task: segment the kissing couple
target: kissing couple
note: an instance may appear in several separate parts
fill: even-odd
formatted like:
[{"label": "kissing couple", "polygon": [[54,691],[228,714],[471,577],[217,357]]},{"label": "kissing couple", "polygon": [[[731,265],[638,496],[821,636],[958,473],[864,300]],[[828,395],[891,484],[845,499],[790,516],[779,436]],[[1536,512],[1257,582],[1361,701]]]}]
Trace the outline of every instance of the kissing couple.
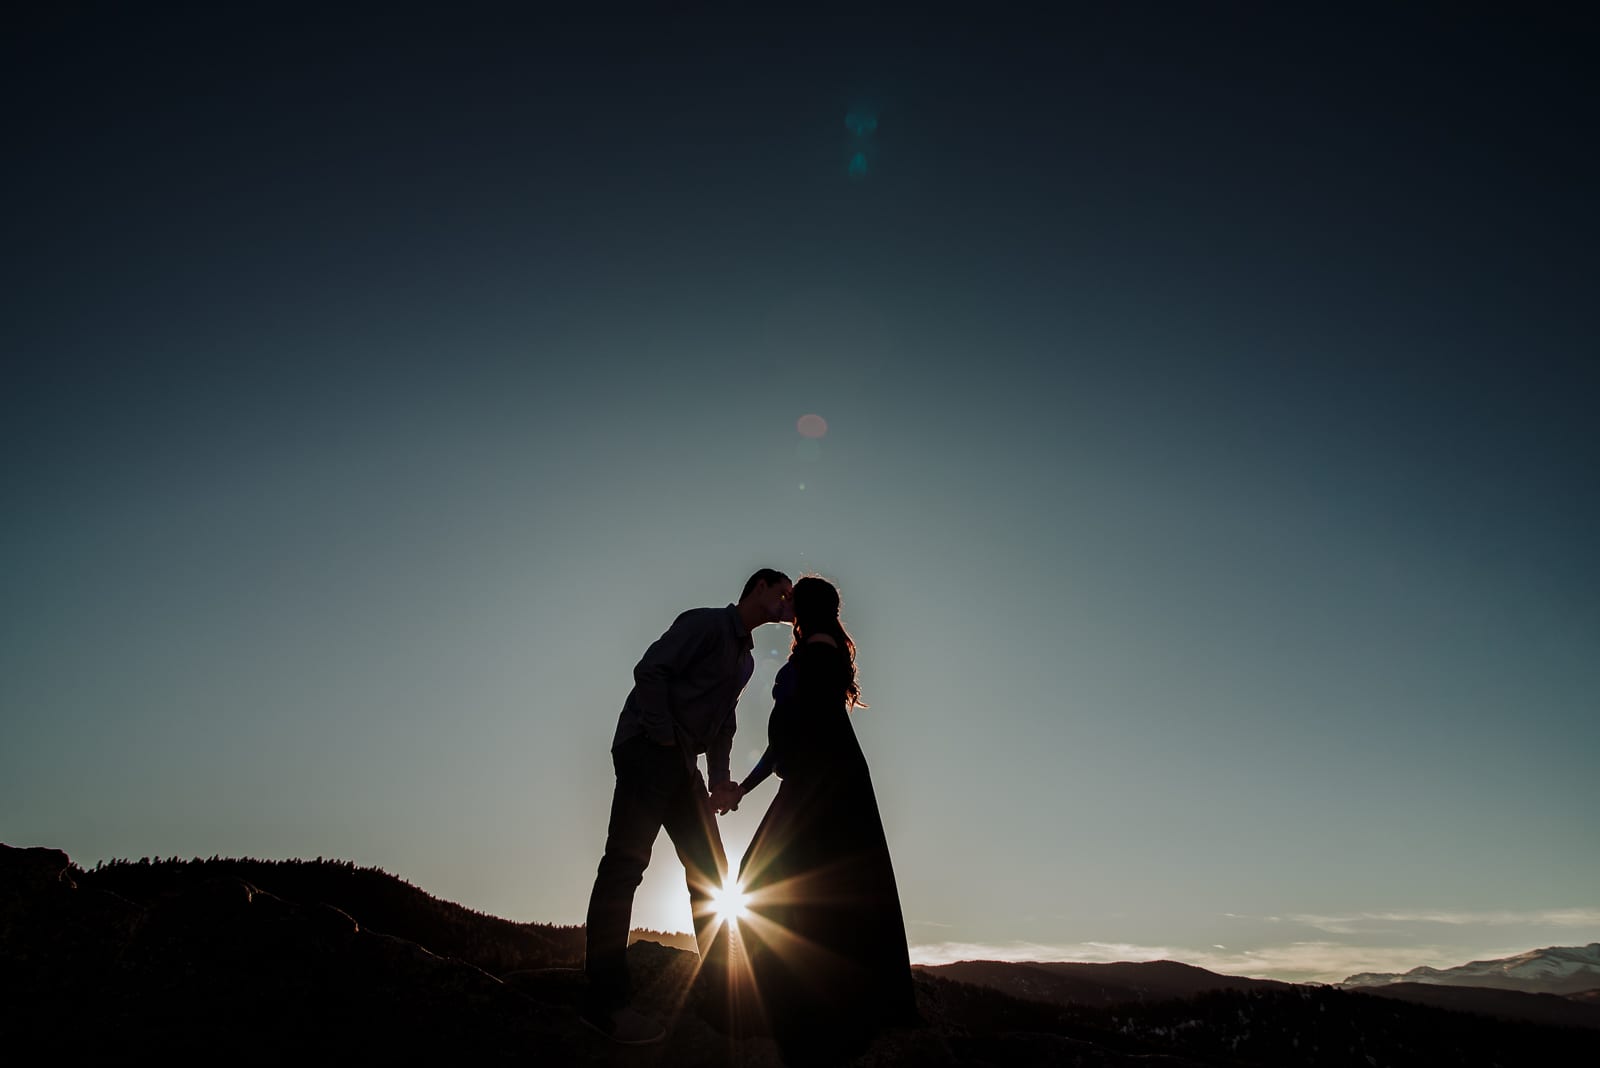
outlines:
[{"label": "kissing couple", "polygon": [[[633,899],[660,829],[665,828],[685,869],[697,944],[707,975],[729,966],[728,942],[740,939],[749,974],[725,979],[752,984],[762,1019],[755,1025],[785,1046],[814,1045],[823,1034],[836,1042],[858,1045],[883,1026],[915,1022],[914,995],[898,892],[868,767],[851,723],[851,711],[861,707],[853,641],[840,620],[839,591],[819,576],[793,582],[782,572],[763,568],[748,578],[736,604],[685,611],[646,651],[634,669],[634,685],[623,706],[611,750],[616,779],[605,844],[587,911],[585,1022],[618,1043],[641,1044],[663,1039],[663,1024],[632,1007],[626,955]],[[735,706],[754,669],[752,632],[766,623],[793,625],[792,651],[775,679],[766,751],[743,783],[730,779],[730,757],[736,729]],[[742,798],[774,771],[783,780],[739,867],[737,886],[749,898],[747,919],[719,916],[716,899],[731,882],[715,816],[734,810]],[[700,754],[706,756],[706,777],[697,766]]]}]

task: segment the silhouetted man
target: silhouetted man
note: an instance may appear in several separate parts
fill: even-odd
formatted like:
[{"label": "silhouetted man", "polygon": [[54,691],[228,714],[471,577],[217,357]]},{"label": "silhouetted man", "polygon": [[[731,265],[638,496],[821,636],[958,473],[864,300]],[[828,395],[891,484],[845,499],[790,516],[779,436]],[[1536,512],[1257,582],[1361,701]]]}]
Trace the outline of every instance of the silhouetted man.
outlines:
[{"label": "silhouetted man", "polygon": [[[661,1025],[632,1009],[625,953],[631,922],[631,905],[659,831],[665,827],[685,868],[697,941],[703,958],[717,934],[710,896],[725,876],[726,860],[713,813],[729,809],[739,797],[729,773],[736,703],[753,670],[752,631],[761,624],[792,621],[791,582],[782,572],[763,568],[749,578],[736,605],[685,611],[646,651],[634,670],[635,685],[624,703],[611,749],[616,778],[604,856],[600,862],[587,913],[586,962],[590,993],[583,1019],[616,1041],[629,1044],[653,1042],[665,1036]],[[709,794],[696,762],[701,752],[707,755]]]}]

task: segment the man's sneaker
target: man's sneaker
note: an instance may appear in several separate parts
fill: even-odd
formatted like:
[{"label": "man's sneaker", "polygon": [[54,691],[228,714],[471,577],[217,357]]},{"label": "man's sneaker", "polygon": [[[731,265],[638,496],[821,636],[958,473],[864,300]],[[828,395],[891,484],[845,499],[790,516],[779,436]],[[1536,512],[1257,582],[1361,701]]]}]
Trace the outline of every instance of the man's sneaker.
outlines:
[{"label": "man's sneaker", "polygon": [[628,1006],[608,1012],[584,1012],[579,1016],[585,1024],[616,1043],[626,1045],[641,1045],[657,1043],[663,1040],[666,1034],[665,1028],[655,1020]]}]

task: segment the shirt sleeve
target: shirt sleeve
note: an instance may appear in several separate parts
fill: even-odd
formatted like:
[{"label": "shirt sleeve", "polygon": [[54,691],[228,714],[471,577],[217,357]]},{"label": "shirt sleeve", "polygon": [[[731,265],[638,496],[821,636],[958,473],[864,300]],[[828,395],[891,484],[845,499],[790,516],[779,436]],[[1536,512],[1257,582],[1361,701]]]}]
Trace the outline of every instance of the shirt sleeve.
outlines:
[{"label": "shirt sleeve", "polygon": [[741,791],[747,792],[757,787],[769,777],[774,767],[775,759],[770,744],[763,753],[754,768],[741,785]]},{"label": "shirt sleeve", "polygon": [[736,727],[736,715],[734,710],[730,709],[721,729],[707,750],[707,767],[709,772],[711,788],[730,781],[730,764],[732,745]]},{"label": "shirt sleeve", "polygon": [[663,745],[677,744],[672,711],[670,685],[673,679],[692,663],[704,641],[706,628],[692,611],[678,616],[669,629],[650,645],[634,669],[635,695],[642,730],[652,740]]}]

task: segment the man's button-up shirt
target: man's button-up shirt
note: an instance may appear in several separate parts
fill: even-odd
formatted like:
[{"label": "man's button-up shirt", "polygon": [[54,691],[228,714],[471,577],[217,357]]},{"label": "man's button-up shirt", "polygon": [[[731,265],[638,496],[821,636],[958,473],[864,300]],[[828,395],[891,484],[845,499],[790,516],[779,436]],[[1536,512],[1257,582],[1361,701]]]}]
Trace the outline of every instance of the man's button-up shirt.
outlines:
[{"label": "man's button-up shirt", "polygon": [[652,643],[634,669],[635,684],[622,709],[612,748],[642,733],[657,743],[678,745],[690,764],[701,751],[706,753],[711,786],[728,780],[737,701],[753,672],[752,637],[742,624],[736,604],[722,609],[698,608],[682,613],[662,636]]}]

